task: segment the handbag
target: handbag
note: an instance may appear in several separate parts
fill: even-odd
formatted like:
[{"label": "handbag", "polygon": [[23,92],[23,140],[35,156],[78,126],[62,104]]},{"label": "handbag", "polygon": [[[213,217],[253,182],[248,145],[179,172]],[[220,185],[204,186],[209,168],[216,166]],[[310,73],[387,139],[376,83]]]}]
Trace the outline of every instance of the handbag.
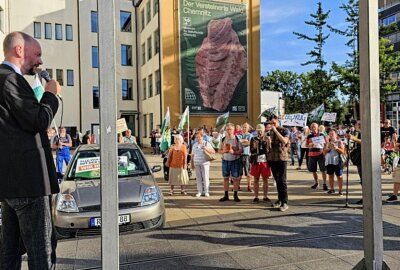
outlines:
[{"label": "handbag", "polygon": [[214,161],[216,158],[212,155],[214,154],[212,154],[207,151],[205,150],[207,149],[203,149],[203,152],[206,160],[209,161]]},{"label": "handbag", "polygon": [[353,149],[350,153],[350,159],[353,164],[354,165],[359,166],[357,165],[361,165],[361,148],[359,147],[357,147]]},{"label": "handbag", "polygon": [[169,151],[167,159],[165,163],[166,168],[167,167],[170,167],[170,165],[172,158],[173,151]]}]

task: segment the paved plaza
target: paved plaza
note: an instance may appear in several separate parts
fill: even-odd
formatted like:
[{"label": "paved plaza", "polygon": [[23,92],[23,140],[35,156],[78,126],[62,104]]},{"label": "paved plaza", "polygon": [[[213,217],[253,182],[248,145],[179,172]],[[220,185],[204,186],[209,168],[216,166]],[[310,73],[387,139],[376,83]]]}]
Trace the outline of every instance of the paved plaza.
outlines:
[{"label": "paved plaza", "polygon": [[[362,218],[362,207],[354,204],[361,196],[361,189],[355,167],[351,166],[349,176],[350,208],[345,208],[345,198],[337,195],[328,195],[321,190],[310,190],[313,183],[312,176],[304,170],[298,171],[295,166],[288,166],[289,210],[283,213],[264,203],[252,204],[253,195],[246,191],[238,193],[243,202],[237,203],[230,201],[222,203],[217,201],[223,194],[221,171],[221,164],[219,160],[213,162],[211,168],[211,197],[196,198],[196,179],[191,180],[191,185],[187,189],[189,195],[168,196],[169,186],[163,179],[162,171],[155,174],[165,197],[167,221],[167,227],[162,230],[138,233],[122,234],[120,238],[120,269],[268,269],[304,269],[352,269],[363,257]],[[58,269],[101,269],[101,236],[93,236],[60,241],[58,247]],[[384,223],[384,259],[391,269],[400,269],[400,203],[387,204],[383,203]],[[392,184],[389,175],[383,175],[382,184],[384,197],[391,192]],[[151,166],[163,164],[161,157],[147,154],[147,158]],[[277,198],[276,189],[270,180],[270,197],[273,202]],[[243,189],[247,186],[243,183]]]}]

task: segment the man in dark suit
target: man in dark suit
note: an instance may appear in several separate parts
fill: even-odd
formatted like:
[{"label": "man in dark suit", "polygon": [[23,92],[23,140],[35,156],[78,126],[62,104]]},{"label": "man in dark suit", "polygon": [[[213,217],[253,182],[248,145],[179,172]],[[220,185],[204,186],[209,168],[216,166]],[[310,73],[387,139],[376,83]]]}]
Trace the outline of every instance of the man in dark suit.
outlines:
[{"label": "man in dark suit", "polygon": [[0,269],[18,269],[21,262],[21,252],[25,247],[29,258],[28,263],[29,269],[55,269],[55,244],[51,242],[52,226],[49,195],[59,192],[56,172],[48,138],[46,132],[58,108],[58,100],[56,96],[61,90],[59,84],[53,80],[47,82],[42,99],[38,102],[31,87],[22,75],[36,75],[38,66],[42,64],[40,44],[33,37],[21,32],[13,32],[4,37],[3,48],[5,59],[0,66],[0,142],[0,198],[2,210],[2,253],[0,257]]}]

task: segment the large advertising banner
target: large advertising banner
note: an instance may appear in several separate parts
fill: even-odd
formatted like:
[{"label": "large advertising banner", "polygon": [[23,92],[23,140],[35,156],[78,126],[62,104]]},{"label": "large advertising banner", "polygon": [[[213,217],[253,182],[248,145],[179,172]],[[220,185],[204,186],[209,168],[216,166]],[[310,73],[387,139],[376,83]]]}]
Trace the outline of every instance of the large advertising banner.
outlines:
[{"label": "large advertising banner", "polygon": [[179,12],[180,20],[180,72],[182,109],[189,105],[191,114],[218,114],[222,112],[241,113],[247,113],[247,16],[245,4],[203,0],[180,0]]}]

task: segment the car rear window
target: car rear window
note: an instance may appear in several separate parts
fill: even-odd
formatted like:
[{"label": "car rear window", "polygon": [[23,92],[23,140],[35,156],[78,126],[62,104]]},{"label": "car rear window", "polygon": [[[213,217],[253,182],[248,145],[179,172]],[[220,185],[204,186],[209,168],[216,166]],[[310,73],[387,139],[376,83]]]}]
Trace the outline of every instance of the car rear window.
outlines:
[{"label": "car rear window", "polygon": [[[100,179],[100,150],[86,150],[84,151],[79,151],[75,154],[67,175],[67,180],[73,180]],[[125,177],[149,174],[146,164],[141,154],[138,150],[134,149],[118,149],[118,177]]]}]

